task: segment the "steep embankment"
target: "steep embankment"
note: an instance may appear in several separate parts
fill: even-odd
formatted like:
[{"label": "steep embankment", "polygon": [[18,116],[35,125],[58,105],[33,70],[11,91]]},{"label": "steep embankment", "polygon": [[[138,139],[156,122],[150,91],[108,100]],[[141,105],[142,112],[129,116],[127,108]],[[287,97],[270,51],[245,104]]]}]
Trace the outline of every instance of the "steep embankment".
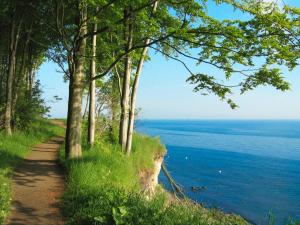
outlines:
[{"label": "steep embankment", "polygon": [[[93,148],[88,151],[84,151],[83,158],[79,160],[66,161],[65,163],[68,173],[68,177],[67,188],[64,197],[64,214],[69,225],[78,225],[95,224],[100,225],[115,224],[119,225],[123,224],[152,225],[201,225],[244,225],[248,223],[239,216],[229,214],[225,214],[218,210],[212,209],[207,209],[198,204],[195,204],[190,201],[179,201],[175,199],[169,201],[168,195],[163,191],[157,191],[153,198],[145,197],[144,193],[148,194],[153,188],[157,181],[158,167],[165,148],[160,144],[159,140],[135,134],[132,155],[129,157],[123,154],[119,146],[108,141],[104,141],[98,142]],[[151,189],[145,190],[148,186]],[[162,190],[158,186],[157,190]],[[157,164],[154,163],[156,158]]]}]

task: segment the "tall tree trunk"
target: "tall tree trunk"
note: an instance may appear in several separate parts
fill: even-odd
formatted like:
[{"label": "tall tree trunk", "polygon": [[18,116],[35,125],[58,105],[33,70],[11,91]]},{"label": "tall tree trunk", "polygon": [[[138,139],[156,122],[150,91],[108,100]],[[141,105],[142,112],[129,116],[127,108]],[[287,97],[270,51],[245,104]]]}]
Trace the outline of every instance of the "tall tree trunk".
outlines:
[{"label": "tall tree trunk", "polygon": [[[22,56],[19,70],[15,74],[14,90],[14,94],[12,102],[12,117],[16,116],[15,115],[15,110],[19,95],[20,95],[23,90],[22,88],[25,87],[22,85],[24,85],[27,75],[26,71],[27,71],[26,63],[28,63],[28,59],[27,61],[26,58],[28,54],[28,46],[30,41],[30,37],[32,28],[32,23],[27,34],[26,40],[22,50]],[[15,71],[17,71],[16,69],[15,67]]]},{"label": "tall tree trunk", "polygon": [[[139,83],[139,79],[144,61],[145,57],[147,53],[148,48],[143,48],[142,53],[140,58],[135,76],[131,94],[131,99],[130,103],[131,103],[130,107],[129,116],[129,121],[127,137],[126,148],[126,154],[130,155],[132,147],[132,141],[134,126],[135,115],[136,101],[137,91]],[[150,40],[151,39],[147,39],[145,43],[145,44],[149,44]]]},{"label": "tall tree trunk", "polygon": [[[134,81],[131,93],[131,99],[130,104],[131,102],[130,109],[129,122],[128,129],[126,147],[126,153],[129,155],[131,153],[132,145],[132,141],[134,126],[135,115],[136,101],[137,91],[139,83],[139,79],[142,69],[145,58],[147,54],[148,49],[147,45],[150,43],[150,38],[146,39],[144,44],[146,47],[143,48],[139,61],[135,75]],[[153,6],[152,13],[152,14],[155,13],[156,9],[157,9],[158,1],[156,1]]]},{"label": "tall tree trunk", "polygon": [[[6,60],[6,56],[3,55],[0,59],[1,59],[0,66],[0,102],[3,103],[5,102],[5,98],[4,98],[6,87],[7,65]],[[2,112],[2,114],[0,116],[0,120],[2,123],[2,119],[4,118],[4,112]],[[1,109],[3,107],[2,105]]]},{"label": "tall tree trunk", "polygon": [[[95,134],[95,80],[93,80],[96,74],[96,60],[95,62],[96,52],[97,36],[95,33],[92,38],[92,54],[91,65],[90,72],[91,70],[90,78],[91,78],[89,91],[90,93],[89,109],[88,126],[88,142],[91,146],[92,145],[94,144]],[[97,25],[95,22],[94,27],[94,32],[98,31],[97,30]]]},{"label": "tall tree trunk", "polygon": [[12,101],[13,99],[12,94],[13,82],[15,75],[16,60],[17,48],[22,21],[22,19],[21,19],[17,28],[16,29],[15,19],[13,19],[12,24],[11,31],[10,50],[9,65],[7,81],[6,92],[6,100],[5,115],[5,119],[4,123],[5,129],[6,134],[11,135],[12,133],[11,125],[12,113]]},{"label": "tall tree trunk", "polygon": [[82,119],[85,119],[88,112],[90,97],[89,98],[89,94],[88,92],[86,99],[86,103],[84,108],[84,112],[82,116]]},{"label": "tall tree trunk", "polygon": [[82,100],[84,84],[84,64],[85,58],[86,40],[85,36],[87,32],[87,11],[86,6],[80,6],[78,24],[79,29],[78,38],[75,44],[74,54],[72,62],[69,62],[69,66],[72,66],[70,77],[69,88],[68,113],[66,135],[66,139],[65,152],[67,158],[76,158],[81,157],[82,153],[81,144],[81,130],[82,114],[81,116],[82,108]]},{"label": "tall tree trunk", "polygon": [[[124,61],[124,72],[122,88],[121,109],[120,123],[119,132],[119,143],[125,151],[127,139],[128,122],[129,104],[130,86],[131,68],[132,60],[130,54],[127,54]],[[130,17],[128,17],[128,13],[132,13],[128,10],[124,10],[124,17],[129,19],[125,19],[124,24],[124,28],[125,52],[128,52],[130,48],[131,50],[132,44],[132,22]]]},{"label": "tall tree trunk", "polygon": [[37,73],[36,68],[34,64],[32,67],[32,69],[29,75],[29,89],[30,97],[32,97],[32,91],[35,83],[36,71]]},{"label": "tall tree trunk", "polygon": [[30,93],[31,86],[30,82],[31,84],[31,77],[33,70],[34,63],[33,60],[33,50],[32,43],[29,43],[28,50],[28,71],[26,79],[26,90]]},{"label": "tall tree trunk", "polygon": [[116,71],[114,73],[112,80],[112,89],[110,101],[111,118],[113,126],[114,125],[118,125],[117,124],[120,118],[119,116],[120,104],[122,96],[122,92],[121,79],[117,70],[116,68]]}]

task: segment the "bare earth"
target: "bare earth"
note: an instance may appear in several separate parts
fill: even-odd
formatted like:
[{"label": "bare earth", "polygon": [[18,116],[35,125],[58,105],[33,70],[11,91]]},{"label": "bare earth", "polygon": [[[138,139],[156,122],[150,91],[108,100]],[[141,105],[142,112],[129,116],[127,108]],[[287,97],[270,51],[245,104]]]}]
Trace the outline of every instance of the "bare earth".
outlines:
[{"label": "bare earth", "polygon": [[13,193],[12,208],[6,224],[9,225],[59,225],[63,224],[59,209],[59,201],[64,189],[64,175],[58,163],[58,150],[64,139],[63,137],[55,137],[44,143],[38,145],[34,147],[32,152],[23,161],[16,169],[14,175],[12,183]]}]

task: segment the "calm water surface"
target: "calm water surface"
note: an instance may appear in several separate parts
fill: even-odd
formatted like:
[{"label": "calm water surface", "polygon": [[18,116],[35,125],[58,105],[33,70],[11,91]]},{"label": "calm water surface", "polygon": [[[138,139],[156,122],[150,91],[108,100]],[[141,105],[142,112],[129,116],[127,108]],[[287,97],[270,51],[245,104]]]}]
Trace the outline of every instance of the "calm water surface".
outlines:
[{"label": "calm water surface", "polygon": [[[168,149],[168,153],[164,160],[170,172],[177,182],[183,186],[186,193],[189,197],[210,207],[216,207],[228,212],[238,213],[256,224],[266,224],[270,210],[276,218],[276,224],[284,224],[291,217],[300,220],[300,121],[228,121],[214,120],[196,121],[145,120],[137,122],[137,130],[152,136],[159,136]],[[191,192],[191,186],[204,186],[208,188],[200,192]],[[164,176],[160,174],[160,180],[168,189],[168,185]]]}]

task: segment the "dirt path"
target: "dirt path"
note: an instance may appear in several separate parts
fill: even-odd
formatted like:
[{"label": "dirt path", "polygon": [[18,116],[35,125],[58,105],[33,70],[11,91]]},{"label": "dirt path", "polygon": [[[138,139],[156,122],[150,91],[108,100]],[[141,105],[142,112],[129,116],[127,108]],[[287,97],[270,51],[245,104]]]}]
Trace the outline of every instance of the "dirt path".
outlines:
[{"label": "dirt path", "polygon": [[33,150],[16,169],[14,174],[12,187],[13,189],[13,199],[11,212],[6,224],[9,225],[59,225],[63,224],[59,209],[59,199],[63,192],[64,188],[64,176],[57,160],[58,156],[58,151],[64,139],[63,137],[55,137],[44,143],[38,145],[33,148]]}]

